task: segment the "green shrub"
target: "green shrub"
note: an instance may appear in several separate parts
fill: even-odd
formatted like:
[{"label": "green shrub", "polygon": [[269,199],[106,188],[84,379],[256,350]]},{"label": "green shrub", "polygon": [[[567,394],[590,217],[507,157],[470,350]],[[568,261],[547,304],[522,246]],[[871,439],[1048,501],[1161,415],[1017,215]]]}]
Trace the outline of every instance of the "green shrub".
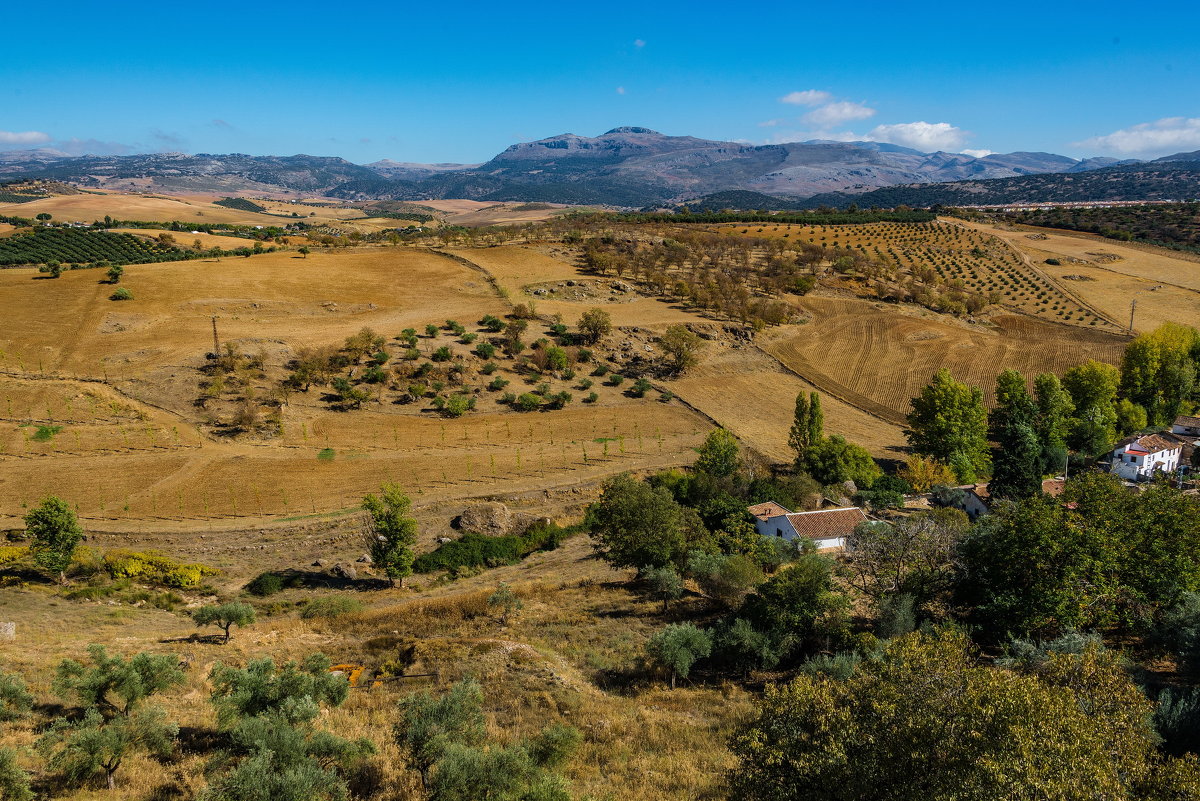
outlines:
[{"label": "green shrub", "polygon": [[524,393],[516,399],[516,406],[522,411],[533,411],[538,409],[542,404],[542,398],[534,393]]},{"label": "green shrub", "polygon": [[495,377],[488,385],[488,389],[492,391],[500,391],[510,383],[509,381],[501,377]]},{"label": "green shrub", "polygon": [[265,572],[260,574],[248,583],[245,589],[255,596],[264,597],[275,594],[283,590],[285,585],[283,577],[276,573],[270,572]]},{"label": "green shrub", "polygon": [[422,555],[414,561],[414,572],[429,573],[441,570],[451,570],[460,572],[464,568],[494,567],[518,562],[524,557],[536,551],[556,550],[564,539],[580,530],[578,526],[562,528],[554,524],[533,526],[522,535],[492,537],[471,533],[464,534],[460,539],[439,546],[436,550]]},{"label": "green shrub", "polygon": [[341,595],[313,598],[306,604],[301,612],[300,617],[304,619],[327,618],[337,617],[346,614],[363,611],[365,605],[357,599]]},{"label": "green shrub", "polygon": [[130,290],[124,287],[119,287],[109,296],[110,300],[119,301],[132,300],[134,296]]}]

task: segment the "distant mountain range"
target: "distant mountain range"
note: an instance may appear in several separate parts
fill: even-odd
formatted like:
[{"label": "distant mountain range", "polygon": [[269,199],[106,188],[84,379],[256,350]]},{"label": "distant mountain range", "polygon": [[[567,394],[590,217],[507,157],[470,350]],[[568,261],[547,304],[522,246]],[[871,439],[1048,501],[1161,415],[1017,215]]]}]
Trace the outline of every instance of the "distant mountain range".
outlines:
[{"label": "distant mountain range", "polygon": [[[513,145],[484,164],[416,164],[386,160],[360,166],[337,157],[224,155],[167,153],[119,156],[70,156],[50,149],[0,152],[0,180],[32,178],[56,179],[93,187],[142,191],[317,195],[354,200],[409,200],[467,198],[488,201],[538,201],[630,207],[670,205],[728,191],[760,193],[785,206],[804,198],[803,205],[882,205],[927,205],[914,200],[891,201],[886,198],[928,196],[942,198],[1011,196],[1026,191],[1063,195],[1121,186],[1164,192],[1162,160],[1147,164],[1103,158],[1080,160],[1047,153],[993,154],[981,157],[945,152],[926,153],[886,143],[818,141],[772,145],[754,145],[666,135],[645,128],[621,126],[595,138],[568,134]],[[1177,170],[1165,185],[1187,187],[1186,171]],[[947,190],[940,194],[930,184],[943,185]]]}]

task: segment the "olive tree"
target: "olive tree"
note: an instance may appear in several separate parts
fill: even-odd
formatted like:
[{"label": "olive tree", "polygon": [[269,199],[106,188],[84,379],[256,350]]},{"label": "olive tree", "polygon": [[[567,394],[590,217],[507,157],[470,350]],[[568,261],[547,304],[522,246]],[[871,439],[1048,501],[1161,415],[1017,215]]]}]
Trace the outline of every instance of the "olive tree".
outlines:
[{"label": "olive tree", "polygon": [[254,608],[250,604],[239,602],[230,602],[222,604],[202,606],[193,611],[192,616],[197,626],[205,626],[212,625],[222,629],[224,636],[223,642],[228,643],[231,637],[230,629],[234,626],[244,627],[255,622],[256,617]]}]

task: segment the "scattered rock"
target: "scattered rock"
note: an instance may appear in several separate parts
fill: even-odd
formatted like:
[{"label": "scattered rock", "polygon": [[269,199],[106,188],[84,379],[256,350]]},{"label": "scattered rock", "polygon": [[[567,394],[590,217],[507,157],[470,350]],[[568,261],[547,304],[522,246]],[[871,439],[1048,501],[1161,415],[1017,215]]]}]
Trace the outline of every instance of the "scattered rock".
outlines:
[{"label": "scattered rock", "polygon": [[435,540],[439,544],[445,544],[453,541],[452,537],[446,537],[439,537]]},{"label": "scattered rock", "polygon": [[336,577],[344,578],[348,580],[355,580],[357,577],[357,570],[351,565],[345,565],[340,563],[335,565],[330,569],[330,573]]},{"label": "scattered rock", "polygon": [[362,554],[356,561],[360,563],[364,563],[369,565],[373,564],[373,560],[369,554]]},{"label": "scattered rock", "polygon": [[313,562],[311,566],[316,567],[323,569],[328,568],[330,563],[324,559],[318,559]]}]

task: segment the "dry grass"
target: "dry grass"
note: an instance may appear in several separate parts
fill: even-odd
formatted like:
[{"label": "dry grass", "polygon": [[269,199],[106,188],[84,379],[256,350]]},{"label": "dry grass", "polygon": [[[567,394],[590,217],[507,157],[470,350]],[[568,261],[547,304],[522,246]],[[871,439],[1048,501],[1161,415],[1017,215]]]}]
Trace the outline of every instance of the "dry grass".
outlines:
[{"label": "dry grass", "polygon": [[30,218],[42,212],[53,214],[54,220],[91,222],[107,215],[120,219],[160,222],[175,221],[212,224],[227,223],[245,225],[280,225],[284,222],[281,218],[214,205],[210,202],[220,198],[215,196],[201,198],[149,196],[115,193],[87,193],[71,195],[61,195],[20,204],[0,204],[0,213]]},{"label": "dry grass", "polygon": [[[1200,317],[1200,266],[1195,257],[1148,246],[1123,243],[1093,235],[1022,226],[1014,230],[1000,229],[981,224],[971,224],[973,228],[984,231],[1009,243],[1086,301],[1101,309],[1124,325],[1128,323],[1131,299],[1137,294],[1135,329],[1139,332],[1152,330],[1163,322],[1193,322]],[[1056,258],[1062,262],[1061,266],[1044,265],[1046,258]],[[1080,275],[1093,280],[1081,281],[1064,278]],[[1162,285],[1162,289],[1152,292],[1145,290]],[[1030,240],[1031,232],[1040,238]]]},{"label": "dry grass", "polygon": [[[380,745],[386,798],[410,798],[416,781],[390,739],[399,697],[417,689],[441,690],[468,674],[483,683],[489,731],[503,743],[531,734],[556,721],[575,726],[585,735],[582,748],[565,769],[576,795],[618,800],[647,799],[723,799],[723,774],[734,765],[726,745],[729,732],[749,710],[749,694],[737,685],[686,685],[673,692],[640,671],[638,663],[645,639],[667,622],[706,613],[699,600],[686,601],[664,618],[657,603],[630,592],[626,573],[616,574],[591,556],[587,540],[575,537],[556,552],[535,555],[524,563],[425,591],[399,590],[357,594],[374,605],[366,611],[331,620],[303,621],[294,615],[267,617],[236,634],[229,646],[202,642],[171,642],[193,630],[187,618],[156,610],[62,601],[43,588],[2,590],[22,641],[66,612],[67,623],[36,637],[4,666],[24,672],[39,700],[49,701],[52,666],[64,656],[78,657],[88,641],[101,640],[124,654],[144,650],[175,653],[189,661],[187,684],[159,698],[171,717],[191,732],[211,731],[215,723],[204,680],[216,659],[239,664],[250,658],[269,654],[279,662],[321,650],[338,663],[363,664],[370,672],[398,659],[406,674],[436,674],[352,691],[345,706],[322,715],[322,724],[344,737],[368,737]],[[203,753],[185,753],[165,769],[150,760],[135,759],[122,768],[115,793],[86,790],[64,792],[62,799],[141,799],[169,781],[193,791],[202,786]],[[485,602],[499,581],[509,581],[525,603],[523,610],[501,626]],[[30,724],[7,727],[0,744],[26,745],[37,736]]]},{"label": "dry grass", "polygon": [[865,301],[807,296],[799,304],[812,315],[812,322],[794,334],[784,331],[773,334],[762,347],[828,393],[900,425],[912,399],[940,367],[946,367],[959,379],[982,387],[990,400],[997,373],[1006,368],[1018,369],[1029,377],[1044,371],[1059,372],[1090,359],[1117,363],[1126,339],[1118,335],[1043,322],[1025,316],[1003,315],[995,318],[995,327],[970,326],[930,313],[906,313],[903,309]]}]

